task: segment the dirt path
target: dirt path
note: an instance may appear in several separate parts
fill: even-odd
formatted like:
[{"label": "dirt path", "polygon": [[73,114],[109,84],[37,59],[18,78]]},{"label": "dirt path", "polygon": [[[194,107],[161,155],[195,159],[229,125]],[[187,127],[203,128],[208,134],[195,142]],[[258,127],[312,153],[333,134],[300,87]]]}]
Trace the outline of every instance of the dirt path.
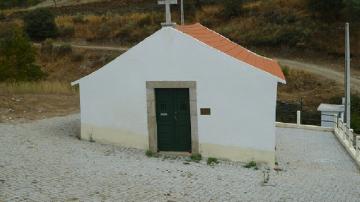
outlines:
[{"label": "dirt path", "polygon": [[84,45],[72,44],[72,47],[77,48],[88,49],[95,50],[99,50],[116,51],[126,51],[130,48],[125,47],[121,47],[105,46],[88,45]]},{"label": "dirt path", "polygon": [[[102,1],[100,0],[56,0],[56,5],[57,7],[68,6],[83,4],[97,2]],[[46,0],[36,5],[29,8],[29,9],[33,9],[47,7],[55,7],[54,0]]]},{"label": "dirt path", "polygon": [[[283,65],[285,65],[289,67],[289,68],[302,70],[315,74],[325,77],[325,78],[333,80],[343,85],[344,83],[344,77],[343,72],[340,72],[323,66],[307,63],[292,60],[280,58],[276,59]],[[351,81],[352,89],[357,92],[360,93],[360,76],[357,76],[353,74],[351,78]]]},{"label": "dirt path", "polygon": [[[123,52],[128,50],[130,48],[126,47],[105,46],[101,45],[83,45],[75,43],[70,43],[73,48],[87,49],[92,50],[97,50],[114,51],[118,51]],[[53,45],[56,46],[61,46],[59,45],[64,44],[64,42],[54,42]],[[34,46],[39,47],[42,45],[39,43],[33,43]]]},{"label": "dirt path", "polygon": [[44,0],[44,1],[36,5],[26,8],[15,9],[11,9],[11,18],[18,18],[23,17],[25,13],[31,10],[38,8],[47,8],[51,10],[55,15],[77,15],[78,13],[85,14],[92,14],[101,15],[108,12],[114,13],[118,13],[123,15],[126,13],[132,13],[135,11],[139,12],[159,10],[163,8],[152,1],[146,0],[83,0],[56,0],[56,7],[53,0]]}]

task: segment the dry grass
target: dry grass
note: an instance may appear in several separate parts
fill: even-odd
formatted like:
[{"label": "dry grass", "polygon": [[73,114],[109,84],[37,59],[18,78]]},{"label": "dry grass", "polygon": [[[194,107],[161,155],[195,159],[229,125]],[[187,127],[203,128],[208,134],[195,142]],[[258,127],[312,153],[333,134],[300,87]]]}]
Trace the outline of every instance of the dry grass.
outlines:
[{"label": "dry grass", "polygon": [[[56,23],[60,28],[65,27],[68,29],[73,29],[74,33],[72,37],[76,39],[84,39],[88,41],[116,41],[126,43],[130,43],[141,40],[149,35],[155,31],[159,26],[161,19],[161,17],[158,13],[133,13],[125,15],[121,15],[109,13],[102,15],[83,15],[79,14],[74,16],[58,16],[56,19]],[[67,36],[61,36],[65,38]]]},{"label": "dry grass", "polygon": [[196,22],[200,22],[203,24],[212,28],[220,26],[223,22],[220,18],[216,17],[222,12],[222,7],[216,5],[212,5],[210,6],[204,6],[201,11],[202,12],[196,12],[195,19]]},{"label": "dry grass", "polygon": [[27,122],[33,120],[43,119],[48,117],[61,116],[79,112],[79,98],[78,94],[69,95],[61,94],[26,94],[4,95],[0,95],[0,122]]},{"label": "dry grass", "polygon": [[287,78],[287,84],[279,86],[278,100],[290,103],[298,103],[302,98],[305,105],[311,110],[316,110],[319,104],[323,102],[329,102],[333,98],[341,95],[342,91],[341,86],[334,81],[302,71],[290,69]]},{"label": "dry grass", "polygon": [[41,81],[39,82],[27,82],[5,83],[0,83],[0,90],[1,94],[33,94],[74,94],[78,93],[76,88],[71,86],[70,83],[61,82],[55,81]]},{"label": "dry grass", "polygon": [[59,26],[69,26],[74,24],[73,21],[73,17],[71,16],[58,16],[57,18],[56,16],[55,23]]},{"label": "dry grass", "polygon": [[202,8],[202,12],[197,12],[196,20],[204,19],[205,18],[215,16],[219,13],[221,12],[222,8],[220,6],[214,5],[208,5],[210,6],[205,6]]},{"label": "dry grass", "polygon": [[[76,5],[89,3],[103,1],[101,0],[56,0],[58,8],[60,6],[65,6]],[[54,1],[52,0],[46,0],[36,5],[29,8],[30,9],[40,8],[47,7],[54,7]]]},{"label": "dry grass", "polygon": [[121,54],[121,52],[115,51],[108,51],[100,50],[102,51],[92,50],[82,50],[73,48],[72,52],[62,56],[58,56],[54,54],[47,55],[43,54],[39,51],[37,58],[37,63],[41,66],[43,71],[47,73],[48,75],[46,79],[50,81],[59,81],[69,83],[89,74],[103,66],[119,55]]},{"label": "dry grass", "polygon": [[14,28],[19,28],[19,29],[23,28],[23,24],[24,24],[22,20],[18,19],[15,19],[11,21],[4,21],[6,20],[2,21],[0,19],[0,31],[7,30],[5,29],[11,27]]}]

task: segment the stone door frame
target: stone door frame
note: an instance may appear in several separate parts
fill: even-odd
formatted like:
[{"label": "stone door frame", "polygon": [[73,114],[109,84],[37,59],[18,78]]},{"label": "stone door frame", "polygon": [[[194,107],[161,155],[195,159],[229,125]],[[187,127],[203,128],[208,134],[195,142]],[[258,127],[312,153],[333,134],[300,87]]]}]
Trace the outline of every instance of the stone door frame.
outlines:
[{"label": "stone door frame", "polygon": [[158,152],[157,137],[157,128],[156,115],[156,111],[155,88],[185,88],[189,89],[190,116],[191,132],[191,146],[192,154],[199,154],[198,126],[197,103],[196,81],[146,81],[146,88],[147,110],[148,133],[149,141],[149,150],[153,152]]}]

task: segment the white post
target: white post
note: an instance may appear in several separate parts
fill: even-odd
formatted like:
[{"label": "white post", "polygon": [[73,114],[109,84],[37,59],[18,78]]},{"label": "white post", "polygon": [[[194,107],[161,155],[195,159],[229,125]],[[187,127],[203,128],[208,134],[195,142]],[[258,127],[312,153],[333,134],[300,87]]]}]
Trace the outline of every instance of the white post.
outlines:
[{"label": "white post", "polygon": [[181,0],[181,25],[184,25],[184,8],[183,1],[185,0]]},{"label": "white post", "polygon": [[356,141],[355,146],[356,154],[357,158],[360,158],[359,154],[360,156],[360,136],[356,136]]},{"label": "white post", "polygon": [[341,111],[340,113],[340,117],[339,118],[343,121],[344,120],[345,110],[345,97],[342,97],[342,102],[341,103],[344,107],[344,111]]},{"label": "white post", "polygon": [[351,128],[351,124],[350,126],[351,120],[350,110],[351,106],[350,99],[351,94],[350,89],[351,89],[350,78],[350,64],[351,60],[350,53],[350,44],[349,23],[346,23],[345,30],[345,113],[344,122],[348,128]]},{"label": "white post", "polygon": [[301,111],[298,110],[297,113],[297,125],[300,126],[301,124]]},{"label": "white post", "polygon": [[348,128],[346,126],[345,129],[345,135],[347,139],[349,145],[348,146],[350,147],[352,143],[351,144],[350,132]]}]

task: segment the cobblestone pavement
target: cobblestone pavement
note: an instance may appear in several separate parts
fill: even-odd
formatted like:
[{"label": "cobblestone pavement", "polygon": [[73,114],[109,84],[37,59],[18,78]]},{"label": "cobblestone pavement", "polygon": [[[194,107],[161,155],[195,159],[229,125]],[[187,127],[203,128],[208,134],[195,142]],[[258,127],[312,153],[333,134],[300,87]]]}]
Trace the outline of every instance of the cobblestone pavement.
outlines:
[{"label": "cobblestone pavement", "polygon": [[0,124],[0,201],[307,201],[360,201],[360,176],[356,166],[331,133],[309,131],[293,129],[277,129],[277,151],[278,161],[283,171],[271,171],[269,182],[264,185],[263,168],[258,170],[243,168],[243,164],[225,161],[213,167],[209,166],[204,162],[187,164],[183,157],[173,158],[165,157],[149,158],[144,155],[144,151],[94,143],[79,140],[74,136],[79,133],[79,118],[77,114],[72,116],[54,118],[25,124]]}]

